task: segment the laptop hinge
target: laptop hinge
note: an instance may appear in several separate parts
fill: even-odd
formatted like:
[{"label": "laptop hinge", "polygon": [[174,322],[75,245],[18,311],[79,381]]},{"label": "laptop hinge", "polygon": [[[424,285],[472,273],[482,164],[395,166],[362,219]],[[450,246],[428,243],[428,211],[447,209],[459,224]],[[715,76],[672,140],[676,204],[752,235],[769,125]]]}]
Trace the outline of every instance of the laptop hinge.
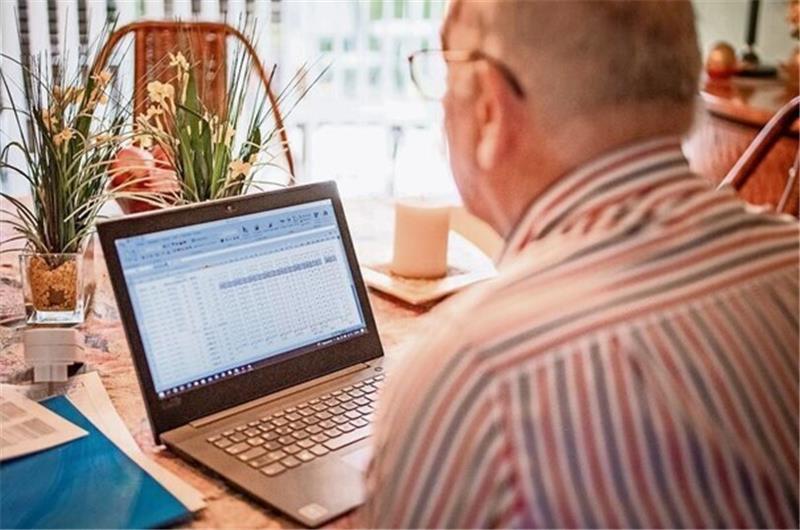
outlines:
[{"label": "laptop hinge", "polygon": [[349,367],[286,389],[242,404],[192,421],[188,424],[196,429],[240,413],[252,408],[258,407],[266,404],[319,385],[354,373],[371,367],[363,362]]}]

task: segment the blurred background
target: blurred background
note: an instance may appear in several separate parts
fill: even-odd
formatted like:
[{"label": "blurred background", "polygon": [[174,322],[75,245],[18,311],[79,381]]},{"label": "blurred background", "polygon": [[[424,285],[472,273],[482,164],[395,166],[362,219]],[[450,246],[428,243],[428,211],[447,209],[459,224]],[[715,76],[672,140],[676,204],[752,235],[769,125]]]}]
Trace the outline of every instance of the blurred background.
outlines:
[{"label": "blurred background", "polygon": [[[118,19],[118,26],[142,19],[225,20],[235,27],[248,20],[257,26],[254,45],[267,68],[277,64],[276,86],[279,90],[303,64],[316,61],[332,66],[286,121],[300,182],[336,179],[344,196],[397,196],[430,195],[453,198],[457,197],[449,172],[438,104],[421,100],[411,83],[406,56],[417,49],[439,47],[438,29],[447,5],[442,0],[0,0],[0,52],[14,59],[23,54],[67,54],[66,60],[77,60],[86,53],[106,21]],[[748,11],[748,0],[695,0],[702,49],[704,53],[719,39],[739,45],[744,41]],[[758,50],[763,59],[774,62],[784,56],[793,43],[786,29],[786,0],[763,1],[759,21]],[[20,179],[0,173],[0,186],[13,194],[28,193]],[[11,113],[0,113],[0,148],[12,139]],[[132,49],[115,67],[132,71]],[[0,66],[13,79],[16,65],[4,58]]]}]

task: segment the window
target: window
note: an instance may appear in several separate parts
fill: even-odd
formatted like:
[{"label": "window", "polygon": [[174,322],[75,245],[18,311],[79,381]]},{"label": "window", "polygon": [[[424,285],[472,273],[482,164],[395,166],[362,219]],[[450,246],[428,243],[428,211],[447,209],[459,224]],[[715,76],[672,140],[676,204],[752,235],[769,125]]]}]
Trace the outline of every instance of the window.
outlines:
[{"label": "window", "polygon": [[[285,121],[301,182],[324,178],[338,178],[344,195],[417,194],[448,189],[450,181],[448,166],[439,145],[440,118],[438,106],[423,101],[412,87],[406,58],[411,52],[437,42],[445,0],[340,0],[333,2],[278,0],[200,0],[184,1],[172,0],[123,1],[109,2],[86,2],[87,34],[91,42],[105,18],[119,16],[119,26],[144,17],[221,20],[237,25],[239,20],[258,21],[256,47],[268,70],[274,61],[279,64],[274,86],[281,90],[300,66],[318,61],[317,66],[330,64],[330,68]],[[28,19],[36,22],[37,31],[26,36],[33,53],[50,50],[49,28],[67,28],[66,35],[77,42],[79,24],[73,10],[57,9],[57,21],[41,2],[21,2],[29,6]],[[0,2],[3,52],[19,57],[15,6],[19,2]],[[0,113],[0,149],[11,140],[4,131],[12,130],[9,113]],[[13,175],[0,175],[2,189],[15,184]],[[121,70],[133,72],[133,56],[130,52]],[[128,94],[132,87],[122,85],[119,90]]]}]

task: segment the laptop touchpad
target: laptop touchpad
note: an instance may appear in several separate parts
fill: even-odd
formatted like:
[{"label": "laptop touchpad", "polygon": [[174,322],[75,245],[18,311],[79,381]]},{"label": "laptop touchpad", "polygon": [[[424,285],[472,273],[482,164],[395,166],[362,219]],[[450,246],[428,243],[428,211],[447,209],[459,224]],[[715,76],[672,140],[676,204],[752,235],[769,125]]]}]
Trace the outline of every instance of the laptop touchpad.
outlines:
[{"label": "laptop touchpad", "polygon": [[372,456],[372,446],[367,446],[342,456],[341,460],[352,467],[353,467],[363,474],[365,473]]}]

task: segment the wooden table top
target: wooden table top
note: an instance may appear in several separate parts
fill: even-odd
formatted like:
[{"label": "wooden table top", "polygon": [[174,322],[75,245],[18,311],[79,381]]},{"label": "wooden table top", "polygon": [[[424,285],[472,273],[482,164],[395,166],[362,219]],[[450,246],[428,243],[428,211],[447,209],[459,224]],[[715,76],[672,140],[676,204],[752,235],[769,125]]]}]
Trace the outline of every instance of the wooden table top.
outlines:
[{"label": "wooden table top", "polygon": [[[701,88],[700,95],[707,110],[715,115],[729,120],[754,126],[759,128],[764,126],[774,114],[794,97],[798,95],[798,90],[779,79],[764,79],[736,77],[722,80],[707,79]],[[797,124],[793,130],[797,131]]]},{"label": "wooden table top", "polygon": [[[292,522],[272,511],[256,504],[230,489],[223,482],[212,478],[184,462],[170,452],[154,445],[128,348],[103,260],[98,260],[96,296],[89,317],[79,328],[84,337],[86,370],[97,371],[115,407],[142,450],[156,462],[174,473],[201,492],[206,497],[207,507],[190,522],[191,527],[237,528],[294,526]],[[392,211],[387,201],[367,202],[344,204],[359,259],[365,261],[380,258],[391,245]],[[386,354],[390,358],[402,355],[403,340],[420,332],[425,318],[418,318],[430,309],[412,307],[371,291],[370,299]],[[33,371],[24,364],[20,327],[0,326],[0,383],[31,383]],[[17,255],[0,253],[0,322],[23,313]],[[0,232],[4,240],[10,234]]]}]

